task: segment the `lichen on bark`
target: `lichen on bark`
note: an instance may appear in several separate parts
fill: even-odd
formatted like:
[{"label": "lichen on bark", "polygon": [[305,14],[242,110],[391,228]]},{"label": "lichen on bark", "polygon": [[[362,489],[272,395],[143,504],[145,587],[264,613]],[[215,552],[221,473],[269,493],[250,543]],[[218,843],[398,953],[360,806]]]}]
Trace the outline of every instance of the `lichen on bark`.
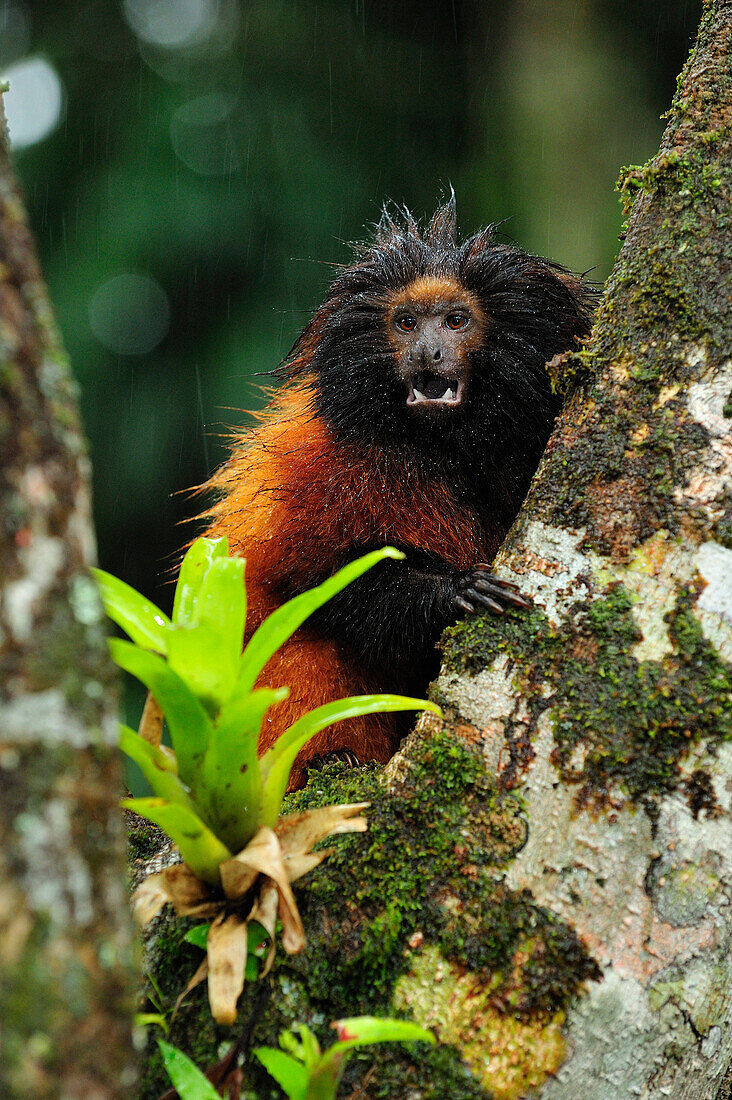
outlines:
[{"label": "lichen on bark", "polygon": [[102,628],[101,606],[87,569],[95,553],[89,506],[90,471],[76,408],[76,391],[54,324],[9,158],[4,120],[0,106],[0,604],[0,954],[0,984],[0,1094],[11,1098],[92,1097],[102,1100],[127,1094],[134,1078],[131,1032],[133,949],[124,889],[122,830],[116,802],[122,778],[116,746],[116,702]]}]

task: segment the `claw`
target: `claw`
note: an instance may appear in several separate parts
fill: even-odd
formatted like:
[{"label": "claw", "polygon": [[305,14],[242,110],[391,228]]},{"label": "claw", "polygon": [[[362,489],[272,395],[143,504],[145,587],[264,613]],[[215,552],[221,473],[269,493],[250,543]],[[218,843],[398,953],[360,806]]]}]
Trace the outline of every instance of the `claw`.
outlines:
[{"label": "claw", "polygon": [[463,612],[472,614],[476,611],[475,607],[459,595],[454,598],[455,603]]},{"label": "claw", "polygon": [[473,570],[483,572],[487,575],[483,579],[504,588],[512,589],[518,591],[519,587],[516,583],[499,578],[490,572],[491,566],[486,563],[477,563],[473,566]]},{"label": "claw", "polygon": [[467,589],[466,594],[471,600],[476,601],[485,608],[495,614],[503,614],[503,609],[497,601],[490,598],[490,596],[471,587]]},{"label": "claw", "polygon": [[361,766],[361,762],[355,753],[351,749],[343,748],[338,750],[334,750],[324,754],[316,754],[306,763],[309,769],[321,770],[328,765],[334,763],[344,763],[350,768],[357,768]]},{"label": "claw", "polygon": [[485,609],[500,616],[508,606],[526,610],[532,609],[532,602],[520,592],[518,585],[513,582],[501,579],[490,572],[490,568],[487,563],[478,563],[459,576],[457,585],[458,591],[454,597],[454,606],[465,614],[474,614]]}]

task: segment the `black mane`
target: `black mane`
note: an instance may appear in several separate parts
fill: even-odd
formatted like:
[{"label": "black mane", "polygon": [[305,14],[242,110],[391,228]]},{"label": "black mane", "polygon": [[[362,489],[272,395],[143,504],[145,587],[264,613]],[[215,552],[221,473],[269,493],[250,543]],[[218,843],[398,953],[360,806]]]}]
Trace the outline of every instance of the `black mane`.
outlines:
[{"label": "black mane", "polygon": [[[346,441],[374,447],[377,453],[399,454],[425,471],[456,479],[457,487],[481,509],[481,497],[489,492],[494,510],[499,499],[505,499],[507,522],[513,518],[548,440],[559,406],[544,365],[557,354],[573,347],[589,332],[593,289],[556,264],[496,240],[492,225],[459,244],[454,195],[422,229],[407,209],[393,215],[385,207],[371,244],[356,247],[356,261],[339,273],[329,289],[324,304],[298,339],[285,367],[293,377],[302,371],[315,375],[317,413]],[[470,391],[465,407],[447,421],[414,417],[405,406],[404,388],[394,370],[392,349],[386,334],[385,315],[388,297],[423,276],[452,277],[478,298],[490,322],[482,346],[471,354]]]}]

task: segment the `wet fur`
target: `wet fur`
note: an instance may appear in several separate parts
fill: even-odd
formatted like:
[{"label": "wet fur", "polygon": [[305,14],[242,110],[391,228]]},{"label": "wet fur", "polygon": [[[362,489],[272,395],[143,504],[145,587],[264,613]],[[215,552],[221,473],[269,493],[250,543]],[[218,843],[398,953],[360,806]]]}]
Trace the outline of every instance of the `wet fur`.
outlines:
[{"label": "wet fur", "polygon": [[[439,668],[436,645],[443,628],[460,617],[454,606],[455,576],[475,563],[492,559],[517,513],[550,434],[558,408],[544,364],[588,333],[591,292],[587,286],[555,265],[497,241],[490,227],[458,246],[453,202],[439,210],[423,233],[407,212],[400,222],[385,213],[373,244],[361,248],[354,264],[340,272],[282,368],[288,380],[255,427],[237,440],[229,461],[209,482],[219,498],[210,513],[209,535],[228,535],[231,551],[247,558],[248,637],[269,611],[368,549],[391,543],[407,553],[406,562],[383,562],[339,595],[301,629],[265,669],[261,682],[291,686],[290,698],[272,710],[259,746],[264,751],[303,711],[345,695],[387,690],[422,695]],[[432,293],[439,280],[460,284],[486,317],[480,344],[469,352],[469,390],[464,406],[447,416],[416,415],[405,406],[404,383],[398,379],[386,320],[403,293]],[[406,726],[397,716],[373,716],[330,728],[316,737],[298,761],[292,785],[302,785],[305,759],[347,746],[361,760],[388,760]]]}]

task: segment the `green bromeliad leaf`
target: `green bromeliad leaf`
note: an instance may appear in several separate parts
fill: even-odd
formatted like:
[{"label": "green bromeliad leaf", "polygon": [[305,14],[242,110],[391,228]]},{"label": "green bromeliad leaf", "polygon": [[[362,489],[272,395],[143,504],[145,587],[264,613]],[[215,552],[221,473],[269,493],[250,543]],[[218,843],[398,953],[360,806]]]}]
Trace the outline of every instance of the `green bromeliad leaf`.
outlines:
[{"label": "green bromeliad leaf", "polygon": [[187,626],[195,619],[197,597],[205,575],[211,563],[216,560],[228,558],[228,540],[224,537],[214,539],[202,537],[195,540],[187,552],[182,562],[175,592],[173,614],[173,621],[176,625]]},{"label": "green bromeliad leaf", "polygon": [[107,615],[125,631],[134,643],[145,649],[156,651],[163,654],[167,653],[167,633],[170,627],[170,620],[166,614],[129,585],[101,569],[94,568],[92,573],[98,585],[102,601]]},{"label": "green bromeliad leaf", "polygon": [[120,747],[140,768],[156,796],[188,807],[195,812],[196,808],[188,792],[177,775],[177,763],[174,755],[146,741],[130,728],[123,725],[120,729]]},{"label": "green bromeliad leaf", "polygon": [[390,545],[350,562],[326,581],[277,608],[255,631],[241,657],[240,681],[243,687],[252,688],[265,665],[270,658],[305,621],[310,615],[368,569],[387,558],[403,558],[404,554]]},{"label": "green bromeliad leaf", "polygon": [[416,710],[428,710],[440,715],[440,709],[436,704],[423,700],[388,694],[377,694],[351,697],[326,704],[307,713],[290,727],[261,758],[260,763],[264,784],[262,799],[262,824],[273,827],[279,813],[280,806],[285,793],[291,769],[297,754],[313,736],[333,723],[368,714]]},{"label": "green bromeliad leaf", "polygon": [[247,844],[259,827],[262,801],[262,779],[257,753],[259,734],[265,713],[271,706],[287,697],[289,689],[257,689],[252,692],[237,690],[235,695],[222,709],[216,722],[201,768],[201,785],[206,797],[206,815],[217,834],[232,851],[238,852]]},{"label": "green bromeliad leaf", "polygon": [[121,805],[148,819],[165,831],[178,848],[184,861],[199,878],[213,885],[220,885],[219,864],[233,855],[189,806],[171,803],[162,798],[132,798],[123,800]]},{"label": "green bromeliad leaf", "polygon": [[176,623],[171,629],[168,644],[170,667],[175,670],[213,714],[230,698],[238,678],[245,622],[244,560],[240,558],[216,557],[207,566],[194,597],[185,604],[185,621]]},{"label": "green bromeliad leaf", "polygon": [[109,644],[112,657],[119,666],[142,681],[152,693],[165,715],[177,761],[180,779],[190,788],[194,788],[198,770],[212,735],[213,725],[203,706],[179,675],[173,671],[162,657],[138,648],[132,644],[119,639],[112,639]]},{"label": "green bromeliad leaf", "polygon": [[293,1057],[283,1051],[270,1047],[255,1048],[254,1053],[270,1075],[275,1079],[290,1100],[308,1100],[308,1071],[304,1065]]}]

